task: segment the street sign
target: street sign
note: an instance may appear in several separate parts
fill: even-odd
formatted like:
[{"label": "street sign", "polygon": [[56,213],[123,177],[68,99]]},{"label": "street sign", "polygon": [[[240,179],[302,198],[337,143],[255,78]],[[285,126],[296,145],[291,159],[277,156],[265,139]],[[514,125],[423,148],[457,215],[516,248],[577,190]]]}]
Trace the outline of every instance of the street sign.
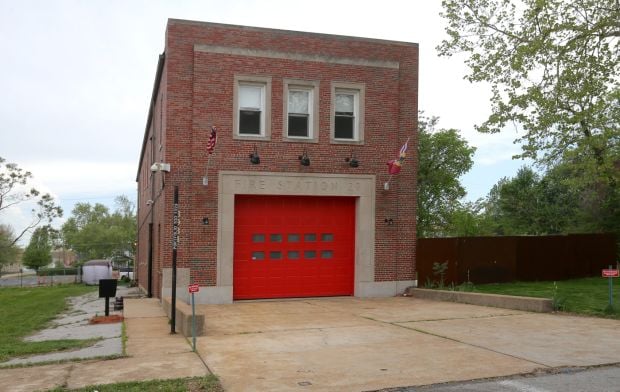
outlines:
[{"label": "street sign", "polygon": [[602,277],[609,277],[607,278],[616,277],[620,277],[620,270],[616,269],[603,269],[602,272]]},{"label": "street sign", "polygon": [[199,292],[199,285],[197,284],[190,284],[188,287],[189,294],[190,293],[194,293]]}]

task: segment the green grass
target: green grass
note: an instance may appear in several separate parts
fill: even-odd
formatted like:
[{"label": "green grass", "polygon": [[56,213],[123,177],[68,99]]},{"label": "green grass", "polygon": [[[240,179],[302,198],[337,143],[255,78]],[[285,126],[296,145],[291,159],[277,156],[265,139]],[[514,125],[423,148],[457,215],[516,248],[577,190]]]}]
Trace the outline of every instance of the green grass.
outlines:
[{"label": "green grass", "polygon": [[128,382],[112,384],[98,385],[89,386],[84,388],[75,389],[55,388],[49,392],[90,392],[94,391],[103,392],[132,392],[155,391],[178,392],[183,392],[187,391],[194,392],[224,392],[217,377],[213,375],[207,375],[209,376],[163,380],[152,380],[140,382]]},{"label": "green grass", "polygon": [[77,296],[96,290],[96,288],[83,285],[60,285],[51,287],[15,288],[0,288],[0,338],[0,363],[14,357],[52,352],[62,350],[86,347],[93,344],[99,339],[77,340],[55,340],[36,342],[23,342],[23,338],[43,328],[67,307],[66,297]]},{"label": "green grass", "polygon": [[560,306],[560,310],[584,315],[620,319],[620,279],[613,279],[613,299],[614,309],[610,311],[605,311],[609,301],[608,278],[595,277],[560,281],[555,282],[557,289],[554,288],[554,282],[549,281],[543,282],[521,282],[494,284],[475,285],[474,292],[522,296],[538,297],[555,299]]}]

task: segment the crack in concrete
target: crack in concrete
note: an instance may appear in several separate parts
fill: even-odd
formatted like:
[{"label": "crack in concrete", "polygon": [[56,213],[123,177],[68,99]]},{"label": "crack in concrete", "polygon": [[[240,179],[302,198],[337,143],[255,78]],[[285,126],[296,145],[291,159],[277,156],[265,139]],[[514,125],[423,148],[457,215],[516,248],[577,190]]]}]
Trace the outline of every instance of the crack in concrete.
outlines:
[{"label": "crack in concrete", "polygon": [[[446,321],[457,320],[480,319],[486,319],[503,317],[518,316],[522,316],[524,313],[515,313],[513,314],[487,315],[466,317],[462,317],[444,318],[413,320],[401,321],[391,321],[386,323],[411,323],[423,322]],[[381,320],[376,320],[366,316],[359,316],[366,318],[376,321],[383,321]]]},{"label": "crack in concrete", "polygon": [[438,334],[418,328],[411,327],[403,325],[392,323],[386,323],[402,328],[414,331],[436,337],[441,338],[463,344],[468,346],[477,348],[507,356],[520,360],[524,361],[548,368],[552,368],[552,366],[515,355],[486,347],[479,345],[459,340],[451,337]]}]

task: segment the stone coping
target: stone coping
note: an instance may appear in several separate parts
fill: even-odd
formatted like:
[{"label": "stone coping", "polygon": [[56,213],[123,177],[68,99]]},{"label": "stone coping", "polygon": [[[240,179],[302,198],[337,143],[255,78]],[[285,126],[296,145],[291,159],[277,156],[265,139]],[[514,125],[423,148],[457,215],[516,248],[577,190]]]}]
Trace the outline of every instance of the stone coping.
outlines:
[{"label": "stone coping", "polygon": [[415,298],[463,303],[468,304],[503,308],[535,312],[553,312],[553,307],[551,299],[527,297],[480,293],[440,290],[415,288],[411,287],[407,290],[407,294]]}]

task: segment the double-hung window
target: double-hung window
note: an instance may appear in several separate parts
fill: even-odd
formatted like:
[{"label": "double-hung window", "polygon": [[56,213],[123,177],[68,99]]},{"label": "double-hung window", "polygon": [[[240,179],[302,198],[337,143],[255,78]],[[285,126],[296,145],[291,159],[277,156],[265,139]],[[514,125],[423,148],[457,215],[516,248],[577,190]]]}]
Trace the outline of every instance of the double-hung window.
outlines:
[{"label": "double-hung window", "polygon": [[248,77],[236,76],[234,90],[234,137],[241,139],[269,139],[270,133],[270,92],[271,82],[270,78],[256,77]]},{"label": "double-hung window", "polygon": [[311,99],[312,91],[303,89],[289,89],[288,96],[288,137],[299,137],[308,138],[310,135],[311,123],[312,119],[310,114],[311,112]]},{"label": "double-hung window", "polygon": [[337,83],[332,86],[332,130],[331,134],[333,143],[350,143],[359,144],[363,142],[364,85],[345,83]]},{"label": "double-hung window", "polygon": [[265,90],[264,86],[241,84],[239,86],[239,110],[238,114],[239,118],[239,135],[254,135],[259,136],[264,133],[264,111],[265,104],[264,102]]},{"label": "double-hung window", "polygon": [[359,93],[354,91],[348,91],[336,90],[335,103],[334,138],[337,139],[356,140],[357,128],[357,121],[359,117]]},{"label": "double-hung window", "polygon": [[284,126],[283,139],[289,141],[314,142],[318,140],[318,82],[309,82],[297,80],[292,80],[284,79],[284,86]]}]

